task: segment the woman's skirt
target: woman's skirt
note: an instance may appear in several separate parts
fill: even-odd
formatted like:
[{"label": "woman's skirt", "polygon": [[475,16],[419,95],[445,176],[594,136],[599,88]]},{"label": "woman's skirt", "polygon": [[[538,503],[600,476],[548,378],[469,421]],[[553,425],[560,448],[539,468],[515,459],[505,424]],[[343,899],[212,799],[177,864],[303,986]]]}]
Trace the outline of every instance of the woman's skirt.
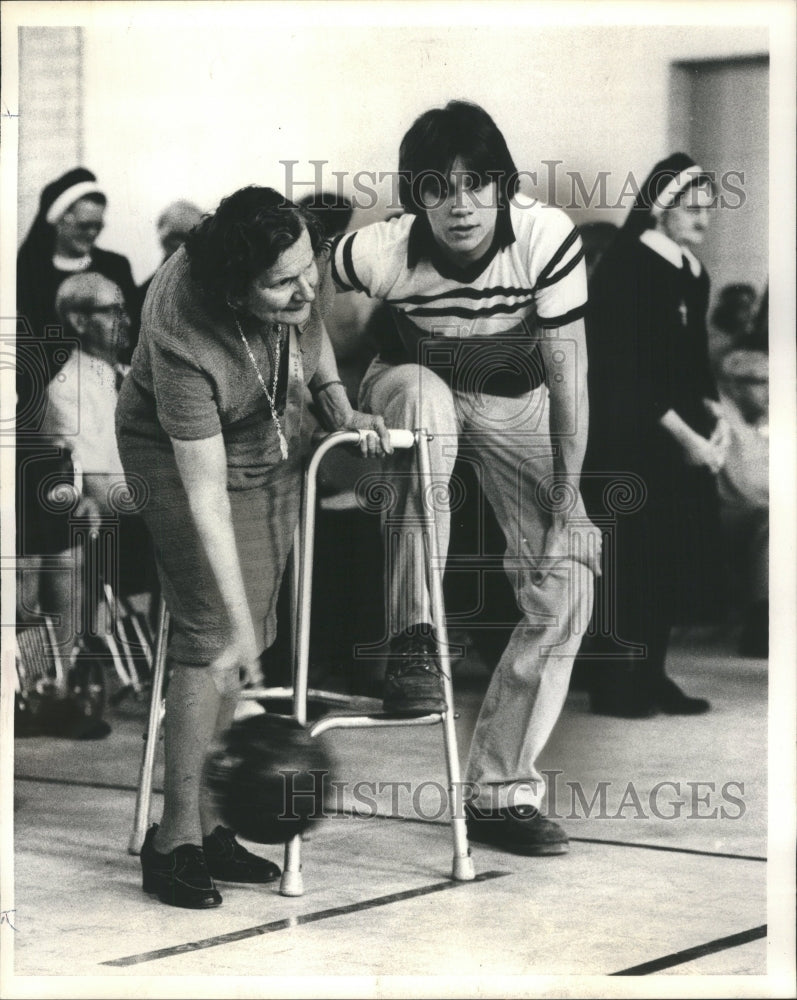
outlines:
[{"label": "woman's skirt", "polygon": [[[163,596],[172,621],[169,657],[173,662],[205,667],[221,653],[230,638],[229,618],[189,510],[188,501],[168,439],[158,443],[122,432],[119,436],[120,453],[134,499],[130,502],[143,517],[153,539],[155,558]],[[276,639],[276,601],[299,515],[301,495],[301,464],[297,461],[276,463],[269,471],[262,485],[249,489],[228,491],[237,552],[256,635],[262,652]]]}]

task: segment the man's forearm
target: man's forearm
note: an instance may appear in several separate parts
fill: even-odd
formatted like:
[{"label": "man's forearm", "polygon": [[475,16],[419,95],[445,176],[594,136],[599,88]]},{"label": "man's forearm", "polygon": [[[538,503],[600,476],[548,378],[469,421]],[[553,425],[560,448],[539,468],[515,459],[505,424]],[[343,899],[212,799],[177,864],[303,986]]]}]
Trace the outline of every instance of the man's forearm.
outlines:
[{"label": "man's forearm", "polygon": [[588,420],[588,399],[585,387],[574,400],[571,393],[563,392],[557,388],[550,392],[550,402],[549,421],[551,441],[554,446],[554,454],[553,458],[554,470],[558,478],[573,480],[577,484],[580,477],[587,444]]},{"label": "man's forearm", "polygon": [[549,425],[551,441],[554,448],[553,464],[556,477],[572,481],[578,486],[587,443],[589,415],[587,383],[587,360],[584,324],[581,319],[558,330],[555,335],[546,337],[539,344],[545,366],[549,397]]}]

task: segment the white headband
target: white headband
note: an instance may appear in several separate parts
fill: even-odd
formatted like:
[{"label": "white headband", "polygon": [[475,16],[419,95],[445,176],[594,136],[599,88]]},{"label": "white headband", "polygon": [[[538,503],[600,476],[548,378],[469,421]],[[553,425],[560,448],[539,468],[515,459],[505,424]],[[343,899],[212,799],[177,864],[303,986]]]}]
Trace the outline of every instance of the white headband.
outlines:
[{"label": "white headband", "polygon": [[651,215],[655,218],[659,217],[665,209],[671,207],[680,192],[705,172],[701,167],[695,164],[685,169],[673,177],[662,190],[659,194],[654,197],[651,209]]},{"label": "white headband", "polygon": [[65,190],[52,204],[46,214],[46,222],[53,225],[60,220],[73,203],[90,194],[104,194],[96,182],[90,181],[84,181],[76,184]]}]

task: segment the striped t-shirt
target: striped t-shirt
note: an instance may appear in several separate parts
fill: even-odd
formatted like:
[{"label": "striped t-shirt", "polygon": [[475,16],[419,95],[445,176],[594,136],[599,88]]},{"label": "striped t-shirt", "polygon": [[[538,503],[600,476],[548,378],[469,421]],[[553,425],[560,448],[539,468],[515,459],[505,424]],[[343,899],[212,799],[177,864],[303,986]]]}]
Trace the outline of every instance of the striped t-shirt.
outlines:
[{"label": "striped t-shirt", "polygon": [[380,357],[390,363],[414,362],[430,366],[450,382],[463,367],[472,370],[488,363],[494,375],[490,391],[502,395],[517,395],[538,385],[543,378],[542,361],[536,346],[541,330],[560,327],[583,317],[588,299],[581,241],[577,229],[561,209],[538,204],[499,211],[494,241],[483,258],[461,270],[452,264],[437,247],[425,216],[407,215],[368,226],[337,239],[332,256],[332,275],[339,291],[359,290],[386,303],[393,321],[377,331]]}]

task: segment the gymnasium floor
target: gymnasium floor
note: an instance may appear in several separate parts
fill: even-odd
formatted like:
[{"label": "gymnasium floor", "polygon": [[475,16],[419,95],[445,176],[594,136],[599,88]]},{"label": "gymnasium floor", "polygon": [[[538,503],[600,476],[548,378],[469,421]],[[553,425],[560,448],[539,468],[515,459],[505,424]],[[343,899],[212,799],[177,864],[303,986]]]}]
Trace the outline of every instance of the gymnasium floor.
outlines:
[{"label": "gymnasium floor", "polygon": [[[693,632],[676,637],[669,672],[691,692],[710,695],[714,711],[702,718],[666,717],[629,721],[591,715],[583,691],[573,690],[541,763],[556,786],[547,811],[558,813],[572,841],[569,855],[545,859],[524,858],[473,844],[477,881],[451,882],[451,838],[434,784],[445,786],[440,727],[331,732],[339,780],[348,782],[338,813],[313,830],[303,850],[305,893],[301,898],[282,898],[275,887],[221,885],[223,907],[201,912],[170,909],[141,892],[139,861],[128,853],[146,707],[126,699],[109,712],[112,734],[98,743],[34,738],[15,740],[14,995],[116,996],[726,996],[791,996],[781,938],[767,942],[767,884],[792,900],[793,887],[767,865],[767,663],[737,656],[728,636]],[[487,671],[473,652],[455,670],[462,761],[487,680]],[[374,807],[360,781],[394,782]],[[259,849],[281,862],[280,849]]]}]

